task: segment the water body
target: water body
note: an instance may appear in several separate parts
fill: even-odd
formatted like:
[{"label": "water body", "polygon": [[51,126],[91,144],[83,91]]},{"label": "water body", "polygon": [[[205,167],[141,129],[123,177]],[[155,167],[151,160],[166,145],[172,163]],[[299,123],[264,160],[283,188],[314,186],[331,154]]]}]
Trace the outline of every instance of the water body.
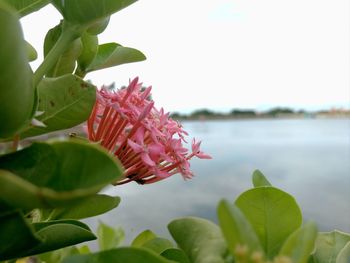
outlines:
[{"label": "water body", "polygon": [[323,231],[330,231],[334,229],[350,232],[350,119],[308,119],[304,120],[276,120],[204,121],[183,122],[185,129],[193,136],[203,141],[202,150],[212,155],[213,160],[193,160],[192,168],[196,175],[192,180],[185,181],[178,175],[153,185],[142,186],[132,183],[126,185],[105,189],[108,194],[121,196],[122,201],[119,207],[99,217],[86,220],[95,230],[99,219],[110,225],[124,227],[128,241],[145,229],[150,229],[162,236],[169,237],[166,226],[172,219],[187,216],[198,216],[217,221],[216,214],[216,206],[221,197],[232,201],[242,192],[252,187],[251,180],[251,174],[256,169],[260,169],[268,178],[273,185],[294,195],[303,212],[305,221],[311,219],[317,222],[319,229]]}]

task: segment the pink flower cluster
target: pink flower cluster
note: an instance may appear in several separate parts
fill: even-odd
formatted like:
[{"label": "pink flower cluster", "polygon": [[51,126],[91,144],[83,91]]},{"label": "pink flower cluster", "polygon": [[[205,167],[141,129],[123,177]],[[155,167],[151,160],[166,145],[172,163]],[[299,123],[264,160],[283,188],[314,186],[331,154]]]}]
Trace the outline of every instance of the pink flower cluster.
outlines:
[{"label": "pink flower cluster", "polygon": [[124,167],[124,178],[114,184],[122,184],[134,181],[140,184],[150,184],[164,179],[174,174],[180,173],[185,179],[192,178],[193,174],[190,168],[189,160],[194,157],[205,159],[210,159],[211,157],[200,150],[200,146],[201,142],[197,142],[193,139],[191,152],[182,145],[186,142],[185,137],[187,133],[178,122],[169,117],[169,113],[165,113],[163,109],[159,110],[155,108],[154,103],[151,99],[151,87],[146,88],[142,88],[142,83],[138,83],[138,77],[130,82],[128,87],[113,91],[106,88],[105,87],[98,91],[95,105],[87,123],[88,136],[90,141],[98,142],[116,156],[120,161]]}]

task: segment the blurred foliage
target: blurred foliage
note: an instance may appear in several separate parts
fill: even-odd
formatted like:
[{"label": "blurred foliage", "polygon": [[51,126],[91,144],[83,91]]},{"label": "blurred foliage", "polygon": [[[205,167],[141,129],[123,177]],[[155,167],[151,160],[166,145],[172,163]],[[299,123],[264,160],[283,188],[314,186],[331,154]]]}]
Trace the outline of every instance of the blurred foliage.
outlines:
[{"label": "blurred foliage", "polygon": [[[293,197],[287,193],[271,185],[261,171],[255,170],[252,179],[254,187],[245,191],[233,202],[225,200],[220,201],[217,208],[218,224],[202,218],[192,217],[179,218],[169,222],[168,229],[176,244],[166,238],[160,237],[150,230],[145,230],[135,237],[130,245],[123,244],[124,236],[122,229],[109,226],[101,222],[98,228],[98,241],[100,251],[92,253],[87,246],[80,247],[76,246],[58,250],[35,257],[38,262],[62,262],[66,263],[75,262],[146,262],[155,263],[159,262],[200,263],[233,263],[324,263],[348,263],[350,259],[350,234],[336,231],[326,233],[318,232],[314,222],[302,222],[301,210]],[[256,183],[258,176],[261,183]]]}]

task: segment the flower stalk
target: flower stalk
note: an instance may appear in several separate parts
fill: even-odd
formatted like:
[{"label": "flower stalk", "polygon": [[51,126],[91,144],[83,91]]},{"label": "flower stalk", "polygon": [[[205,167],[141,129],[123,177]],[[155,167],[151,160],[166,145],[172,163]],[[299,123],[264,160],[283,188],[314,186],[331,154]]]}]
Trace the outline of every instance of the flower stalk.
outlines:
[{"label": "flower stalk", "polygon": [[35,72],[33,78],[33,82],[35,88],[44,76],[57,62],[59,58],[65,51],[73,41],[79,37],[83,31],[83,27],[75,26],[71,25],[64,21],[62,27],[62,32],[59,38],[53,47],[49,52],[41,64]]}]

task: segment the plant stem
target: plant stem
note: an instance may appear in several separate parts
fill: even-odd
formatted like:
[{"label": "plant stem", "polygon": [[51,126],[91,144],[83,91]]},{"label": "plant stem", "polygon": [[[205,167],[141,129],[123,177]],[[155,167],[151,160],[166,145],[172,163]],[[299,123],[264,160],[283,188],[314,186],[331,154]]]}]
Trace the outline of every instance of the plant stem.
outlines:
[{"label": "plant stem", "polygon": [[62,32],[59,38],[42,63],[38,68],[34,74],[33,81],[34,86],[37,86],[38,84],[46,73],[55,65],[58,59],[73,41],[79,37],[82,31],[82,27],[75,27],[68,24],[67,25],[64,21],[62,28]]},{"label": "plant stem", "polygon": [[13,151],[17,151],[19,145],[19,141],[20,139],[19,135],[15,135],[13,139],[12,148]]},{"label": "plant stem", "polygon": [[84,76],[85,78],[86,72],[80,69],[79,67],[79,65],[74,73],[76,75],[82,78],[83,80]]}]

